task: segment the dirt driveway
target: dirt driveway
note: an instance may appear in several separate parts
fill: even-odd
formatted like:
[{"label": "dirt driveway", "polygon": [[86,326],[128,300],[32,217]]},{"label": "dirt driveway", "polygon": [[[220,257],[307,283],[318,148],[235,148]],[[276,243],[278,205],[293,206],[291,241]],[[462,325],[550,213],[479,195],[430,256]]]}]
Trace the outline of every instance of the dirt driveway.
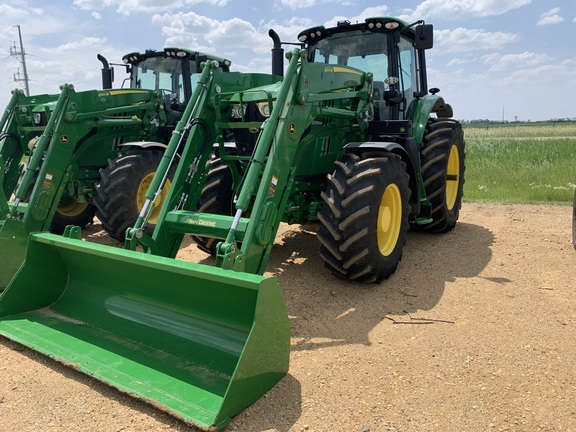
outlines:
[{"label": "dirt driveway", "polygon": [[[378,286],[359,286],[338,280],[323,270],[313,227],[283,227],[267,269],[280,277],[292,325],[292,346],[290,374],[264,397],[233,419],[227,430],[248,431],[358,431],[446,432],[481,431],[576,431],[576,253],[571,242],[571,208],[566,206],[520,206],[464,204],[457,229],[446,235],[409,234],[402,263],[394,276]],[[193,431],[160,411],[5,339],[0,339],[0,431]],[[203,258],[192,244],[181,253],[187,259]],[[89,235],[99,237],[98,225]]]}]

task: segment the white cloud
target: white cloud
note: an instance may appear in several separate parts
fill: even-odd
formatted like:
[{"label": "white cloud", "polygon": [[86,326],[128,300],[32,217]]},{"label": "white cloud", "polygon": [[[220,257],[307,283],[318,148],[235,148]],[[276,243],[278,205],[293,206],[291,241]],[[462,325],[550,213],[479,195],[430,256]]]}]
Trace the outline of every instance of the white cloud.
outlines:
[{"label": "white cloud", "polygon": [[143,13],[152,14],[178,10],[186,6],[192,6],[204,3],[219,7],[226,6],[231,0],[74,0],[73,4],[79,8],[86,11],[101,11],[107,8],[114,7],[119,14],[126,16],[138,13]]},{"label": "white cloud", "polygon": [[434,51],[442,54],[456,52],[468,52],[482,50],[494,50],[499,49],[505,45],[519,40],[519,36],[513,33],[499,32],[488,32],[481,29],[468,29],[460,27],[450,30],[435,30],[435,43]]},{"label": "white cloud", "polygon": [[129,16],[135,13],[157,13],[172,10],[182,7],[182,2],[179,0],[171,0],[167,1],[161,0],[117,0],[113,2],[118,4],[117,12],[125,16]]},{"label": "white cloud", "polygon": [[497,53],[490,54],[483,57],[484,64],[493,64],[488,71],[498,71],[523,68],[531,68],[553,60],[548,54],[538,54],[531,52],[522,52],[524,53],[515,54],[501,55]]},{"label": "white cloud", "polygon": [[371,17],[386,16],[389,14],[389,8],[385,4],[380,6],[370,7],[365,9],[359,14],[353,17],[347,16],[337,16],[333,18],[325,23],[326,26],[335,26],[338,21],[348,20],[353,23],[359,22],[363,22],[367,18]]},{"label": "white cloud", "polygon": [[52,50],[56,52],[63,52],[65,53],[73,50],[77,50],[85,48],[90,48],[88,49],[93,50],[104,45],[106,41],[106,38],[89,37],[85,37],[77,41],[73,41],[65,44],[60,45]]},{"label": "white cloud", "polygon": [[477,17],[483,17],[500,15],[514,9],[517,9],[530,4],[532,0],[424,0],[406,17],[401,17],[410,21],[433,18],[447,20],[459,20]]},{"label": "white cloud", "polygon": [[563,17],[559,15],[560,9],[558,6],[540,15],[540,17],[537,23],[538,26],[556,24],[560,23],[564,21]]},{"label": "white cloud", "polygon": [[243,49],[249,49],[257,53],[265,53],[270,51],[271,42],[267,35],[267,31],[261,31],[245,20],[234,18],[230,20],[220,21],[202,16],[192,12],[185,13],[181,12],[176,14],[153,15],[152,22],[163,24],[162,32],[166,37],[166,45],[188,46],[198,50],[217,53],[222,56],[229,56]]},{"label": "white cloud", "polygon": [[220,22],[219,25],[206,32],[205,38],[212,46],[227,47],[233,46],[236,49],[250,49],[256,52],[261,52],[264,46],[264,52],[268,52],[270,48],[267,35],[260,32],[249,22],[236,18],[231,19],[231,20]]},{"label": "white cloud", "polygon": [[317,0],[281,0],[280,3],[283,6],[285,6],[291,9],[301,9],[308,8],[314,6],[315,6],[320,3],[325,3],[330,0],[321,0],[320,2]]},{"label": "white cloud", "polygon": [[194,5],[203,3],[207,3],[211,5],[222,7],[225,6],[230,3],[231,0],[184,0],[185,5]]},{"label": "white cloud", "polygon": [[107,7],[113,6],[116,2],[113,0],[74,0],[73,5],[84,11],[94,11],[94,10],[98,11],[103,9]]},{"label": "white cloud", "polygon": [[1,41],[8,39],[11,41],[16,40],[17,34],[17,30],[13,27],[20,24],[24,39],[29,40],[34,36],[52,34],[57,33],[65,29],[69,28],[68,24],[56,16],[53,16],[40,8],[30,7],[26,4],[21,5],[22,9],[8,4],[0,4],[0,16],[4,26],[0,31],[0,43],[5,43]]},{"label": "white cloud", "polygon": [[449,67],[454,66],[471,63],[472,63],[477,59],[468,59],[456,58],[451,59],[446,65]]}]

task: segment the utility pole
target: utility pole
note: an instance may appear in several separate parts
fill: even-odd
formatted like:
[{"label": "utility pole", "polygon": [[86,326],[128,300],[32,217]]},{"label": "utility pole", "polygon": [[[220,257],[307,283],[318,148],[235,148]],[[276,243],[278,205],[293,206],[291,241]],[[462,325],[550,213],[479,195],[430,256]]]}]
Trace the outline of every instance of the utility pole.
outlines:
[{"label": "utility pole", "polygon": [[26,96],[30,96],[29,84],[29,80],[27,71],[25,55],[25,51],[23,45],[21,32],[19,24],[17,25],[19,37],[19,41],[20,49],[18,50],[15,43],[10,49],[10,55],[17,57],[22,64],[23,70],[23,78],[20,77],[20,71],[14,74],[14,81],[19,82],[24,82]]}]

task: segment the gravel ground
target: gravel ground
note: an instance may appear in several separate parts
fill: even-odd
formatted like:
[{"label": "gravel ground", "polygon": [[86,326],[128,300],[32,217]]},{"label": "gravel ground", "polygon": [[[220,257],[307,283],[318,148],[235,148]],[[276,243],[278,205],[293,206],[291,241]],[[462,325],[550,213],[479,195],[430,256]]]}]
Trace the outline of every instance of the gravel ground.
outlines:
[{"label": "gravel ground", "polygon": [[[361,286],[337,279],[323,269],[315,236],[316,226],[282,226],[268,266],[269,273],[278,275],[284,292],[292,328],[291,371],[271,392],[234,418],[227,430],[254,432],[329,431],[365,432],[384,431],[576,431],[576,253],[571,242],[571,207],[464,204],[459,223],[453,232],[443,235],[409,233],[403,259],[396,273],[381,285]],[[9,340],[0,338],[0,431],[190,431],[194,430],[156,409]],[[190,243],[179,253],[182,259],[200,260],[206,257]],[[97,224],[86,233],[91,240],[107,241]]]}]

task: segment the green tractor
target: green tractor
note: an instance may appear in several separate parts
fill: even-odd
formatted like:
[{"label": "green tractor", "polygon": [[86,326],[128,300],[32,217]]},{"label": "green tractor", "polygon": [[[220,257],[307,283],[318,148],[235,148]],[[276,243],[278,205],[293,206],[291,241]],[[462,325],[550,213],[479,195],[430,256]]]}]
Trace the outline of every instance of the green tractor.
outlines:
[{"label": "green tractor", "polygon": [[[112,70],[105,58],[98,56],[102,62],[103,90],[76,92],[72,85],[63,85],[61,94],[25,96],[22,91],[15,90],[0,122],[0,171],[2,188],[0,192],[0,288],[4,288],[24,259],[27,236],[30,232],[47,231],[61,234],[67,225],[87,226],[96,214],[110,234],[121,239],[126,228],[134,224],[144,195],[167,143],[192,94],[192,89],[200,72],[200,63],[209,59],[218,61],[222,71],[229,71],[229,61],[194,51],[170,48],[159,51],[127,54],[123,59],[131,79],[129,88],[112,89]],[[130,181],[125,181],[127,170],[118,161],[128,160],[136,170],[129,173]],[[123,212],[114,211],[114,204],[122,200]]]},{"label": "green tractor", "polygon": [[[230,60],[195,51],[181,49],[167,48],[160,52],[148,50],[143,54],[137,52],[125,55],[123,61],[129,73],[130,88],[158,90],[163,98],[161,126],[158,131],[161,141],[150,137],[138,142],[129,141],[119,144],[120,151],[110,158],[106,166],[100,169],[99,181],[96,185],[93,203],[97,209],[96,215],[107,233],[115,239],[123,241],[127,227],[133,226],[145,199],[146,192],[176,123],[181,117],[196,85],[201,71],[201,63],[209,60],[218,61],[220,71],[229,72]],[[157,198],[156,206],[157,210],[150,221],[149,234],[153,230],[160,204],[166,193],[167,187],[163,195]],[[109,66],[105,64],[103,77]]]},{"label": "green tractor", "polygon": [[[313,27],[297,36],[302,45],[287,54],[288,64],[284,75],[281,42],[273,30],[273,75],[222,72],[217,62],[206,61],[192,96],[162,156],[134,226],[126,230],[125,249],[81,241],[79,228],[68,227],[63,236],[39,232],[29,235],[27,259],[0,298],[0,333],[150,403],[204,430],[220,430],[239,412],[272,388],[287,373],[290,347],[289,322],[278,278],[263,276],[280,222],[299,224],[318,220],[320,251],[330,273],[358,282],[379,283],[397,270],[409,228],[435,233],[447,232],[456,225],[461,205],[465,165],[463,130],[437,88],[428,88],[424,53],[433,46],[432,26],[419,22],[409,24],[391,17],[375,17],[356,24],[342,22],[333,28]],[[215,266],[175,260],[184,237],[190,235],[215,258]],[[149,222],[156,226],[150,235]]]}]

